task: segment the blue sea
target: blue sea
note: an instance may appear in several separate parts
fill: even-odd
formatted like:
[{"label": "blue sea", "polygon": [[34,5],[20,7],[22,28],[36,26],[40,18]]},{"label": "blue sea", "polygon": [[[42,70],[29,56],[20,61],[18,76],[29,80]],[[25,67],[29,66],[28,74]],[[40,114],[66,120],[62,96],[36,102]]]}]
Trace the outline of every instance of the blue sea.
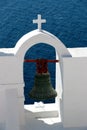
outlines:
[{"label": "blue sea", "polygon": [[[87,0],[0,0],[0,48],[10,48],[15,47],[16,44],[19,39],[25,34],[35,29],[37,29],[37,25],[32,23],[32,20],[37,18],[37,14],[41,14],[43,19],[47,19],[47,23],[42,25],[42,28],[53,34],[59,38],[64,44],[65,46],[69,48],[78,47],[87,47]],[[56,58],[55,53],[55,49],[51,46],[48,45],[44,43],[39,43],[36,45],[31,47],[27,52],[25,56],[25,59],[35,59],[39,58],[54,59]],[[30,99],[29,94],[29,93],[32,88],[34,84],[34,79],[36,68],[35,63],[24,63],[24,76],[25,86],[24,90],[25,98],[25,104],[30,104],[34,103],[34,100]],[[55,89],[55,63],[48,63],[49,73],[50,71],[52,84],[53,85]],[[51,100],[45,101],[45,103],[50,102],[54,102],[55,100]]]}]

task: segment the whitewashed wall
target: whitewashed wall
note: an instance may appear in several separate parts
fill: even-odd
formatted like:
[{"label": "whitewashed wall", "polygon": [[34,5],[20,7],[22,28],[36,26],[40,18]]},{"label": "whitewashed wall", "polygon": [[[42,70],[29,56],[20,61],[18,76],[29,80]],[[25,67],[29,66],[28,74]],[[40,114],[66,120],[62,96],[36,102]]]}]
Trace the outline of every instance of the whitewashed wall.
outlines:
[{"label": "whitewashed wall", "polygon": [[0,56],[0,84],[4,84],[11,83],[9,84],[13,83],[17,84],[15,83],[23,83],[23,68],[19,66],[21,66],[21,64],[24,64],[20,62],[20,58],[19,60],[16,56]]},{"label": "whitewashed wall", "polygon": [[13,55],[14,56],[2,55],[0,57],[0,130],[19,130],[22,124],[23,126],[24,122],[24,92],[23,94],[24,89],[23,72],[23,67],[21,67],[20,59],[19,59]]},{"label": "whitewashed wall", "polygon": [[81,57],[77,58],[74,57],[70,58],[63,58],[63,109],[62,107],[63,111],[63,123],[64,127],[80,127],[87,126],[87,57]]}]

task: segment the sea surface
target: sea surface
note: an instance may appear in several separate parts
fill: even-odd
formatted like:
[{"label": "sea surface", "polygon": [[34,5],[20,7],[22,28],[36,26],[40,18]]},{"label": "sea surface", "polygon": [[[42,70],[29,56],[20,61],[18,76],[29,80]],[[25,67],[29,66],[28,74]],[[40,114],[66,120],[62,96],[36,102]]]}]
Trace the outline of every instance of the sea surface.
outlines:
[{"label": "sea surface", "polygon": [[[32,23],[32,20],[37,18],[37,14],[41,14],[43,19],[47,19],[47,23],[42,25],[42,28],[58,37],[64,44],[67,48],[82,47],[87,47],[87,0],[0,0],[0,48],[10,48],[15,47],[16,44],[19,39],[25,34],[35,29],[37,29],[37,25]],[[56,58],[55,53],[55,49],[51,46],[50,46],[45,43],[39,43],[36,45],[31,47],[26,53],[25,58],[28,59],[46,58],[47,59],[54,59]],[[29,94],[29,92],[32,88],[34,84],[34,79],[36,68],[35,63],[24,63],[24,76],[25,86],[24,90],[25,98],[25,104],[30,104],[34,103],[34,100],[30,99]],[[48,63],[48,68],[51,75],[51,79],[52,83],[55,89],[55,63]],[[46,103],[49,102],[54,102],[54,99],[52,100],[45,101]]]}]

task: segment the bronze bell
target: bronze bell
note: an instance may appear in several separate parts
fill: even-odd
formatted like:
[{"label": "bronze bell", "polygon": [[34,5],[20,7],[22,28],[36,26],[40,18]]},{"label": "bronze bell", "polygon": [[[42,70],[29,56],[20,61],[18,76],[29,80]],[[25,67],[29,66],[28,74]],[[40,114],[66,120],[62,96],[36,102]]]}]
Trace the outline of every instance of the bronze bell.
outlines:
[{"label": "bronze bell", "polygon": [[50,78],[50,74],[48,73],[38,74],[38,72],[35,76],[35,79],[34,86],[29,94],[29,95],[32,99],[41,100],[45,100],[49,99],[54,98],[58,95],[57,94],[53,87],[52,86]]},{"label": "bronze bell", "polygon": [[47,63],[50,62],[58,62],[58,60],[53,60],[41,59],[37,59],[35,60],[25,60],[25,62],[36,62],[37,72],[35,76],[34,85],[34,86],[29,94],[29,96],[33,99],[38,100],[42,101],[40,100],[45,100],[49,99],[54,98],[57,96],[57,93],[52,86],[50,77],[50,73],[48,72]]}]

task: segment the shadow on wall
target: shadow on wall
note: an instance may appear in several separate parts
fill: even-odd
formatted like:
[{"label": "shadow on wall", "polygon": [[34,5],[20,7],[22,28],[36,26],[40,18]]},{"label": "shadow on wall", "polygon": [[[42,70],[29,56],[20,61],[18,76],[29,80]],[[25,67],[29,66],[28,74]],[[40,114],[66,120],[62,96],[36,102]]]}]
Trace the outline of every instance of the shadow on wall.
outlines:
[{"label": "shadow on wall", "polygon": [[[29,130],[87,130],[87,128],[83,128],[79,127],[72,128],[68,127],[70,128],[64,128],[62,122],[58,121],[58,117],[57,120],[57,122],[49,125],[50,124],[48,124],[41,120],[38,120],[38,119],[34,117],[34,113],[29,111],[25,110],[26,120],[25,128],[23,129],[27,130],[31,129]],[[53,119],[52,118],[48,119],[50,118],[46,118],[46,122],[50,120],[51,121],[53,122]]]}]

